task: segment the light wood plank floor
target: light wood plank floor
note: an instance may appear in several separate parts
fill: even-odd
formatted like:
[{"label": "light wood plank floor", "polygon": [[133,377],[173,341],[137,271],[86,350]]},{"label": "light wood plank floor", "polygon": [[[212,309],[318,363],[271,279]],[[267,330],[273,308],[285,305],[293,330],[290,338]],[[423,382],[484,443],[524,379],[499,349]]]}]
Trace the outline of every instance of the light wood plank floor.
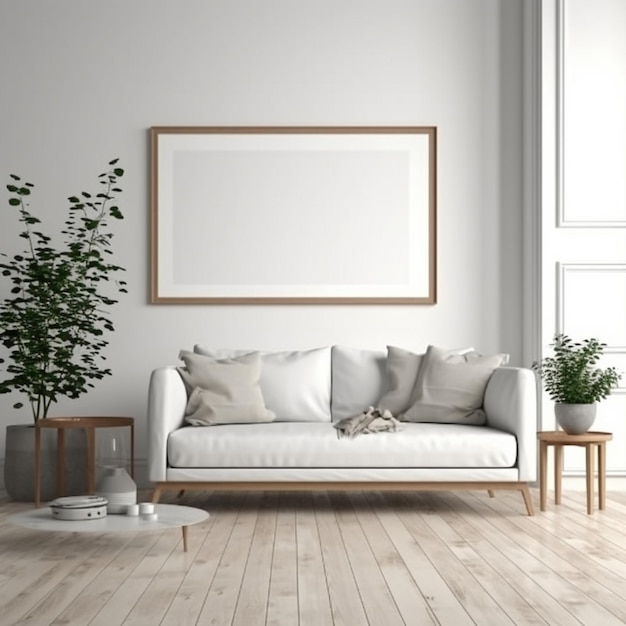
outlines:
[{"label": "light wood plank floor", "polygon": [[[606,511],[587,516],[584,491],[565,491],[562,505],[528,518],[519,493],[497,492],[495,499],[482,492],[455,493],[305,492],[283,493],[197,493],[184,496],[181,503],[208,509],[212,516],[205,523],[189,528],[189,552],[183,553],[179,531],[99,536],[40,532],[14,527],[6,517],[29,506],[0,499],[0,625],[196,625],[362,625],[532,625],[626,625],[626,490],[612,490],[609,483]],[[538,493],[533,489],[533,499],[538,510]]]}]

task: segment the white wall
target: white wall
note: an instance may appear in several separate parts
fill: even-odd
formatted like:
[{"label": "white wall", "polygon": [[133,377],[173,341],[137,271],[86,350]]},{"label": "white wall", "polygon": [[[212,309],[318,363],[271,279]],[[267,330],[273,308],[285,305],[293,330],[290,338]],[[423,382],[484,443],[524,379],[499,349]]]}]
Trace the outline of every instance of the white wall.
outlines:
[{"label": "white wall", "polygon": [[[131,292],[113,312],[117,328],[107,353],[114,374],[83,400],[60,403],[54,414],[133,414],[138,420],[138,457],[145,457],[145,419],[147,383],[151,368],[176,361],[177,349],[201,342],[208,345],[267,349],[304,348],[337,343],[380,349],[388,343],[421,350],[429,343],[450,346],[471,344],[483,351],[509,351],[515,364],[521,359],[522,65],[522,2],[518,0],[85,0],[3,0],[0,4],[0,176],[16,172],[37,185],[31,206],[43,209],[52,223],[60,224],[65,214],[64,197],[88,188],[112,157],[119,156],[126,171],[121,207],[127,216],[115,239],[116,260],[126,268]],[[153,125],[437,125],[439,130],[438,197],[438,304],[434,306],[149,306],[149,173],[148,128]],[[0,219],[0,250],[17,251],[16,227],[5,204]],[[10,408],[15,398],[0,396],[0,419],[3,424],[28,421],[29,417]],[[372,241],[372,254],[385,255]],[[0,427],[0,451],[5,433]]]}]

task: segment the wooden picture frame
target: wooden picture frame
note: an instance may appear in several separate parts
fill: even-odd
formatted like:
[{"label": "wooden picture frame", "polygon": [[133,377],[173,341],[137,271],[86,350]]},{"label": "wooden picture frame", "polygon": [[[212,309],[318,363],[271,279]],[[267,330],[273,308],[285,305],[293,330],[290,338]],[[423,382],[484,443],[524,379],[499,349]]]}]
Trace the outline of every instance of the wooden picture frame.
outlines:
[{"label": "wooden picture frame", "polygon": [[436,127],[184,127],[151,127],[151,303],[189,304],[436,304],[436,190],[437,136]]}]

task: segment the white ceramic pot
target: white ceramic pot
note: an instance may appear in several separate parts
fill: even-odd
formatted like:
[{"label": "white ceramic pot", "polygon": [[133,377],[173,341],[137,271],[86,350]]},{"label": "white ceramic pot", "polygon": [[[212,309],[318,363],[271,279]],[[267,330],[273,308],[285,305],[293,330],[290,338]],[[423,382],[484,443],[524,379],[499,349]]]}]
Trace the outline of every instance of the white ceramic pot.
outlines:
[{"label": "white ceramic pot", "polygon": [[595,421],[597,404],[575,404],[555,403],[555,411],[556,421],[566,433],[572,435],[583,434],[589,430]]}]

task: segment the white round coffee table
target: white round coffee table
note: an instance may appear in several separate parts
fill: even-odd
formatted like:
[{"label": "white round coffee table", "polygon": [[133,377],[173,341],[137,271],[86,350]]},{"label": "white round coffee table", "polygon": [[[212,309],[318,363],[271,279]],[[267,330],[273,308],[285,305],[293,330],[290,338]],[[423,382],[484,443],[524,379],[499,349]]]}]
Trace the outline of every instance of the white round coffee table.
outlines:
[{"label": "white round coffee table", "polygon": [[208,512],[192,507],[167,504],[154,504],[154,511],[159,517],[155,520],[145,519],[141,516],[115,515],[108,515],[104,518],[81,521],[66,521],[53,518],[49,507],[33,509],[15,514],[8,518],[10,522],[18,526],[35,530],[44,531],[74,532],[81,533],[94,532],[99,533],[136,532],[174,528],[182,527],[183,549],[187,553],[187,526],[205,521],[209,516]]}]

